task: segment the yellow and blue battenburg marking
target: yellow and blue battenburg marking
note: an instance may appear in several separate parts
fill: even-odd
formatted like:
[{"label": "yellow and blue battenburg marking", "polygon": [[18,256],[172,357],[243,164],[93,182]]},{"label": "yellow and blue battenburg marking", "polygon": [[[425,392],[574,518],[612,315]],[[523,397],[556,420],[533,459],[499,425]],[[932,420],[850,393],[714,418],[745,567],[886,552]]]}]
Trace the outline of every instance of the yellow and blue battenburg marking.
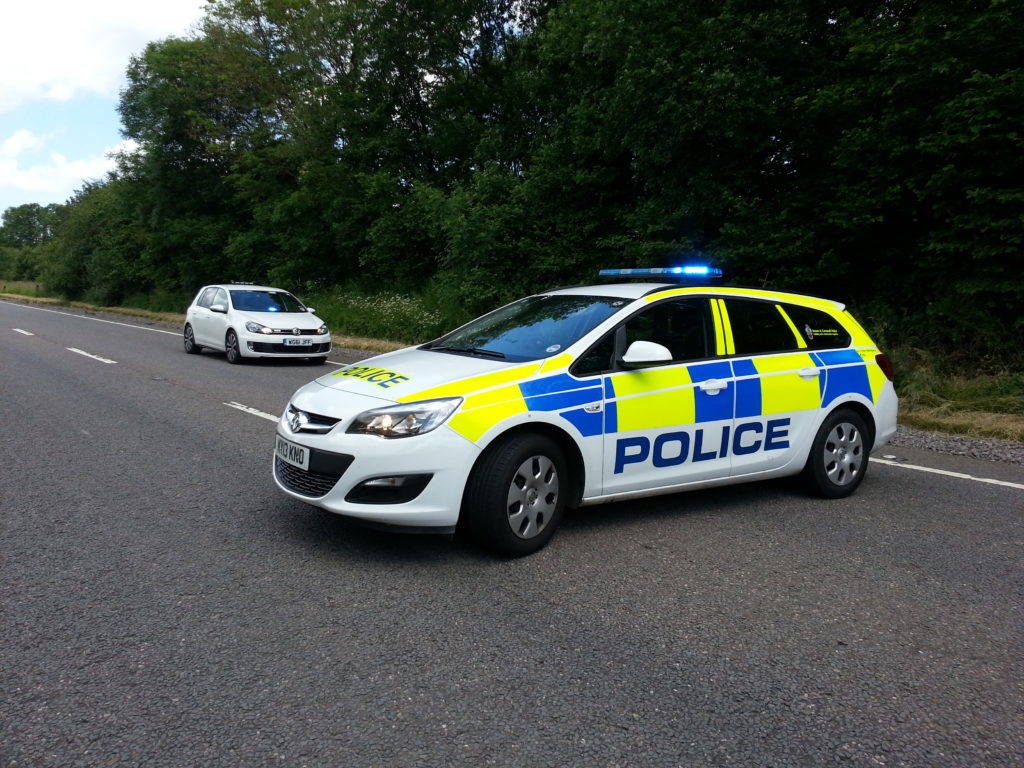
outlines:
[{"label": "yellow and blue battenburg marking", "polygon": [[[870,369],[877,366],[858,350],[849,349],[824,352],[806,352],[728,361],[713,361],[647,371],[626,372],[593,379],[576,379],[565,372],[524,382],[506,389],[500,400],[514,399],[517,391],[527,411],[557,412],[585,437],[688,424],[698,424],[772,415],[827,407],[838,398],[854,392],[875,403],[882,381],[873,382]],[[720,378],[724,386],[713,395],[694,384]],[[802,367],[817,367],[820,373],[805,380],[795,372]],[[879,370],[877,379],[885,379]]]}]

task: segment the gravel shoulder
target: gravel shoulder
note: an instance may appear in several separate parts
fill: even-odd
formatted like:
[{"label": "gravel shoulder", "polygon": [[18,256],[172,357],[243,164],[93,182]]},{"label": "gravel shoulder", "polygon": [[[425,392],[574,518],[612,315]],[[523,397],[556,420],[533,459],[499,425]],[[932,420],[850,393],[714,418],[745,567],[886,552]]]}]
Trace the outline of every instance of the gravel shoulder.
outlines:
[{"label": "gravel shoulder", "polygon": [[1024,467],[1024,443],[999,439],[977,438],[928,432],[899,426],[896,434],[890,442],[891,446],[924,449],[941,453],[1015,465]]}]

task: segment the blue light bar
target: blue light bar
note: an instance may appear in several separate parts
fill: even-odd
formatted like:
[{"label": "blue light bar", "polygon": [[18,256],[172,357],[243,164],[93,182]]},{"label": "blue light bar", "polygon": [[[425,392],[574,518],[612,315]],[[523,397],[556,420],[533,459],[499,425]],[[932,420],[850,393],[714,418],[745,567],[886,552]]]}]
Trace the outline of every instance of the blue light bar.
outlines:
[{"label": "blue light bar", "polygon": [[703,265],[687,265],[678,267],[664,268],[636,268],[614,269],[603,269],[598,272],[600,277],[626,277],[633,278],[655,276],[672,278],[689,277],[695,277],[714,278],[723,276],[720,268]]}]

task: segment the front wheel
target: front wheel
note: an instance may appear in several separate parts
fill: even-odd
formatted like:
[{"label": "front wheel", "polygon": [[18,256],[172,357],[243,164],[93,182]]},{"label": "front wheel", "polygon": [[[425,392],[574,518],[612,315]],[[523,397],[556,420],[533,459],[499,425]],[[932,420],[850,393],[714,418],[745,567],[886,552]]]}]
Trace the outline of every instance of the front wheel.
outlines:
[{"label": "front wheel", "polygon": [[841,407],[828,416],[820,428],[811,448],[802,476],[805,484],[809,490],[827,498],[842,498],[851,495],[863,480],[867,469],[870,449],[868,428],[862,417],[852,410]]},{"label": "front wheel", "polygon": [[237,335],[233,330],[228,330],[225,341],[225,352],[228,363],[233,364],[240,364],[243,360],[239,347],[239,343]]},{"label": "front wheel", "polygon": [[564,455],[556,443],[543,435],[525,434],[512,437],[490,448],[471,474],[464,499],[463,517],[468,534],[481,546],[503,556],[520,557],[536,552],[545,546],[553,535],[563,515],[569,486]]}]

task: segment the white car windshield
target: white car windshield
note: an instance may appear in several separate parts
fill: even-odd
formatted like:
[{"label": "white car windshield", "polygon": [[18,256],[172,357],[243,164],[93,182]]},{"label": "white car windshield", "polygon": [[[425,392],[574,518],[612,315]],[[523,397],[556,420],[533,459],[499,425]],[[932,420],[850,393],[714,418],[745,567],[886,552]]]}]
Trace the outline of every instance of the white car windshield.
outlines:
[{"label": "white car windshield", "polygon": [[306,307],[296,298],[285,291],[230,290],[232,305],[236,310],[254,312],[293,313],[306,312]]}]

